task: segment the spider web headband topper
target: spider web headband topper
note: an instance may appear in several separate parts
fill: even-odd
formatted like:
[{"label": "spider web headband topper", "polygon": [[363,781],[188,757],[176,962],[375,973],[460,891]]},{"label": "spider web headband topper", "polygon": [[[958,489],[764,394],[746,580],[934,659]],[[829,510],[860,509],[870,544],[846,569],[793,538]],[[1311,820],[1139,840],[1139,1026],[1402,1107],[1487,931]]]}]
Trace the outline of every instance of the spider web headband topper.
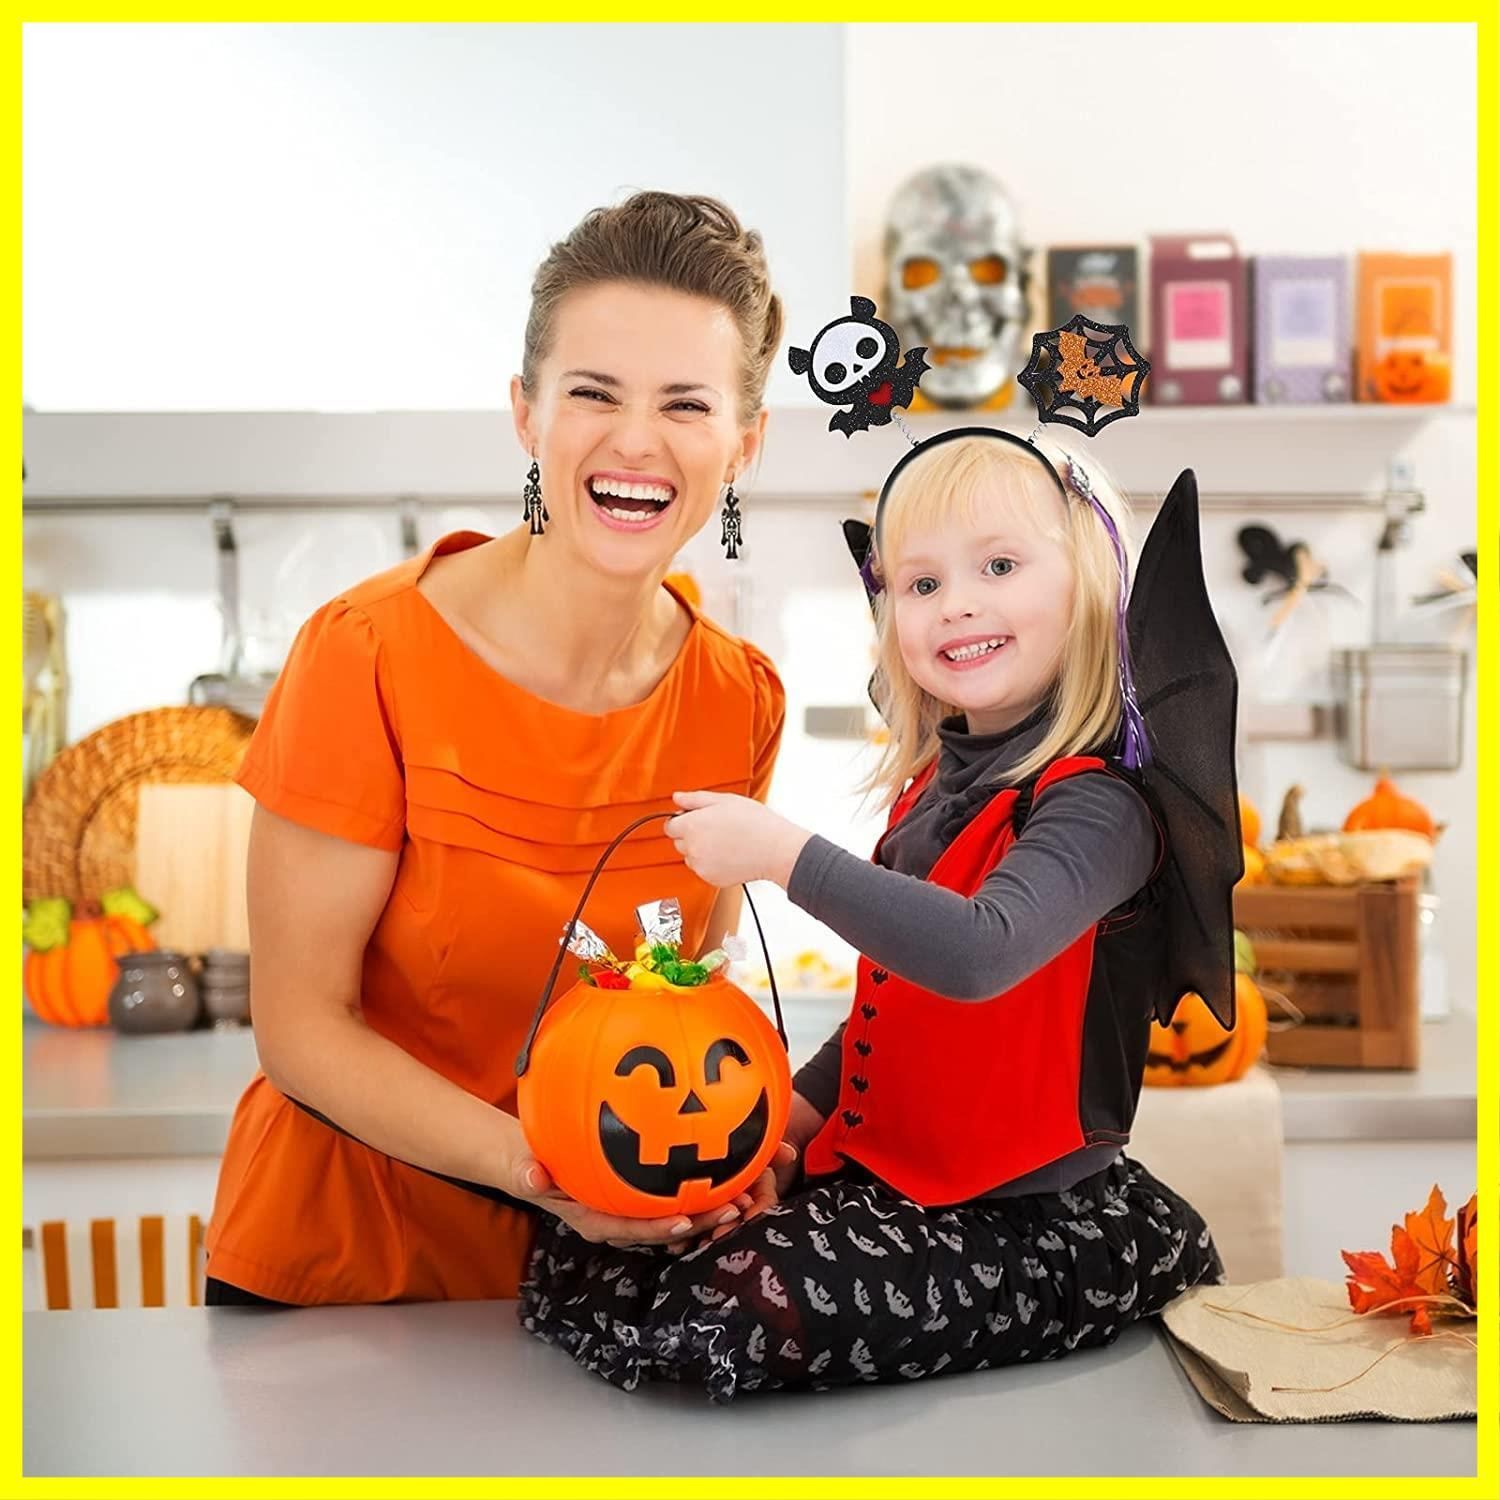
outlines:
[{"label": "spider web headband topper", "polygon": [[1031,359],[1016,379],[1036,401],[1040,422],[1057,421],[1091,437],[1112,421],[1139,414],[1141,388],[1151,365],[1134,347],[1125,324],[1099,324],[1079,313],[1059,328],[1033,336]]}]

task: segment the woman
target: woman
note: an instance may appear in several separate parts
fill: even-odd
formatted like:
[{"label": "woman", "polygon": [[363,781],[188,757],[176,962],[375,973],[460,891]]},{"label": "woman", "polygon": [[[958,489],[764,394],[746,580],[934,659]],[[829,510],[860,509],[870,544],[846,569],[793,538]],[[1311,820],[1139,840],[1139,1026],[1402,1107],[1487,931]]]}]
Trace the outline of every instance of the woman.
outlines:
[{"label": "woman", "polygon": [[[327,604],[302,627],[238,777],[257,800],[248,861],[256,1037],[262,1067],[235,1112],[208,1237],[208,1302],[338,1303],[514,1296],[539,1210],[556,1215],[591,1240],[661,1244],[696,1234],[735,1212],[644,1222],[601,1216],[561,1194],[529,1152],[514,1113],[514,1060],[569,915],[600,852],[631,821],[694,786],[765,797],[785,710],[780,680],[763,654],[708,622],[661,582],[674,556],[724,501],[726,538],[739,530],[731,491],[763,440],[763,387],[783,329],[759,238],[715,200],[646,192],[588,216],[539,267],[512,404],[517,435],[529,459],[526,524],[495,540],[461,532]],[[717,891],[689,873],[658,824],[623,844],[591,895],[588,922],[616,944],[631,939],[637,903],[677,895],[689,949],[715,945],[738,922],[739,892]],[[442,1180],[442,1175],[498,1191],[496,1202]]]}]

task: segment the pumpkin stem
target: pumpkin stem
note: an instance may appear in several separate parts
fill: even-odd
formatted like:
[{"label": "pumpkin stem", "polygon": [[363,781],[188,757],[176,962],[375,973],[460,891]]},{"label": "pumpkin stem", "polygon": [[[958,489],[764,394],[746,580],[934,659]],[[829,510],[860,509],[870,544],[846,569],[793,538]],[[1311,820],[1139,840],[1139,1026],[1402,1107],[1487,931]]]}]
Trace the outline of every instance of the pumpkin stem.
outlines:
[{"label": "pumpkin stem", "polygon": [[142,926],[148,926],[159,918],[159,912],[147,902],[130,886],[124,886],[104,892],[100,900],[104,915],[129,917]]},{"label": "pumpkin stem", "polygon": [[68,943],[72,911],[71,904],[64,898],[49,898],[39,897],[32,901],[26,911],[22,929],[23,941],[35,952],[45,952]]},{"label": "pumpkin stem", "polygon": [[1288,789],[1283,802],[1278,822],[1277,841],[1294,840],[1303,837],[1304,832],[1301,811],[1301,799],[1303,795],[1303,788],[1299,785],[1294,785]]}]

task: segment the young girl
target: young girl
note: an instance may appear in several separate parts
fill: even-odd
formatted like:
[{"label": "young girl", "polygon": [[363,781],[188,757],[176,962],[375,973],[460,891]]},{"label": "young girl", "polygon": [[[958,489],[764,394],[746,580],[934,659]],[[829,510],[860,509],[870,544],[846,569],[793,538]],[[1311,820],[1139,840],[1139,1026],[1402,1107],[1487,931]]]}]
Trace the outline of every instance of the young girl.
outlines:
[{"label": "young girl", "polygon": [[656,1378],[702,1383],[718,1401],[757,1387],[899,1379],[1049,1358],[1114,1340],[1127,1322],[1156,1312],[1190,1285],[1223,1279],[1208,1228],[1190,1205],[1123,1153],[1138,1097],[1153,1006],[1162,998],[1164,822],[1140,779],[1114,757],[1129,729],[1122,716],[1120,553],[1087,489],[1122,531],[1121,504],[1090,463],[1083,485],[1067,451],[998,434],[954,432],[924,444],[899,467],[882,500],[874,543],[879,660],[875,691],[891,735],[872,782],[892,805],[888,829],[868,863],[743,797],[687,792],[667,829],[693,871],[715,885],[767,878],[861,952],[850,1018],[798,1075],[787,1139],[802,1153],[806,1180],[758,1215],[681,1255],[590,1245],[560,1224],[544,1224],[522,1295],[525,1326],[619,1386]]}]

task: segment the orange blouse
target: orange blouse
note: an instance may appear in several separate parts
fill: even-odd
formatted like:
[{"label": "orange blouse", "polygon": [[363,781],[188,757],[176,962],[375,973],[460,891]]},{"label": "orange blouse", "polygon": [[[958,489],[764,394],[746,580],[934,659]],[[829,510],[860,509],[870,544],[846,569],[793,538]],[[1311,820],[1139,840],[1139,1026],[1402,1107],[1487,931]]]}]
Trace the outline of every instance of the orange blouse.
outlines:
[{"label": "orange blouse", "polygon": [[[488,540],[464,531],[323,606],[303,627],[267,703],[237,779],[270,811],[334,836],[400,853],[393,890],[365,951],[361,1002],[366,1023],[472,1094],[514,1114],[514,1062],[566,922],[600,853],[629,822],[650,811],[671,810],[674,790],[703,788],[765,797],[784,722],[784,690],[768,657],[691,610],[694,622],[672,666],[643,703],[598,716],[541,701],[499,675],[468,648],[416,586],[432,557]],[[239,1103],[230,1131],[208,1234],[208,1274],[266,1298],[302,1304],[513,1297],[531,1238],[532,1215],[482,1199],[356,1143],[300,1110],[258,1072]],[[621,844],[592,892],[584,919],[620,953],[633,947],[636,905],[673,894],[681,900],[687,950],[700,948],[717,891],[690,873],[656,823]],[[565,964],[555,994],[576,980]]]}]

